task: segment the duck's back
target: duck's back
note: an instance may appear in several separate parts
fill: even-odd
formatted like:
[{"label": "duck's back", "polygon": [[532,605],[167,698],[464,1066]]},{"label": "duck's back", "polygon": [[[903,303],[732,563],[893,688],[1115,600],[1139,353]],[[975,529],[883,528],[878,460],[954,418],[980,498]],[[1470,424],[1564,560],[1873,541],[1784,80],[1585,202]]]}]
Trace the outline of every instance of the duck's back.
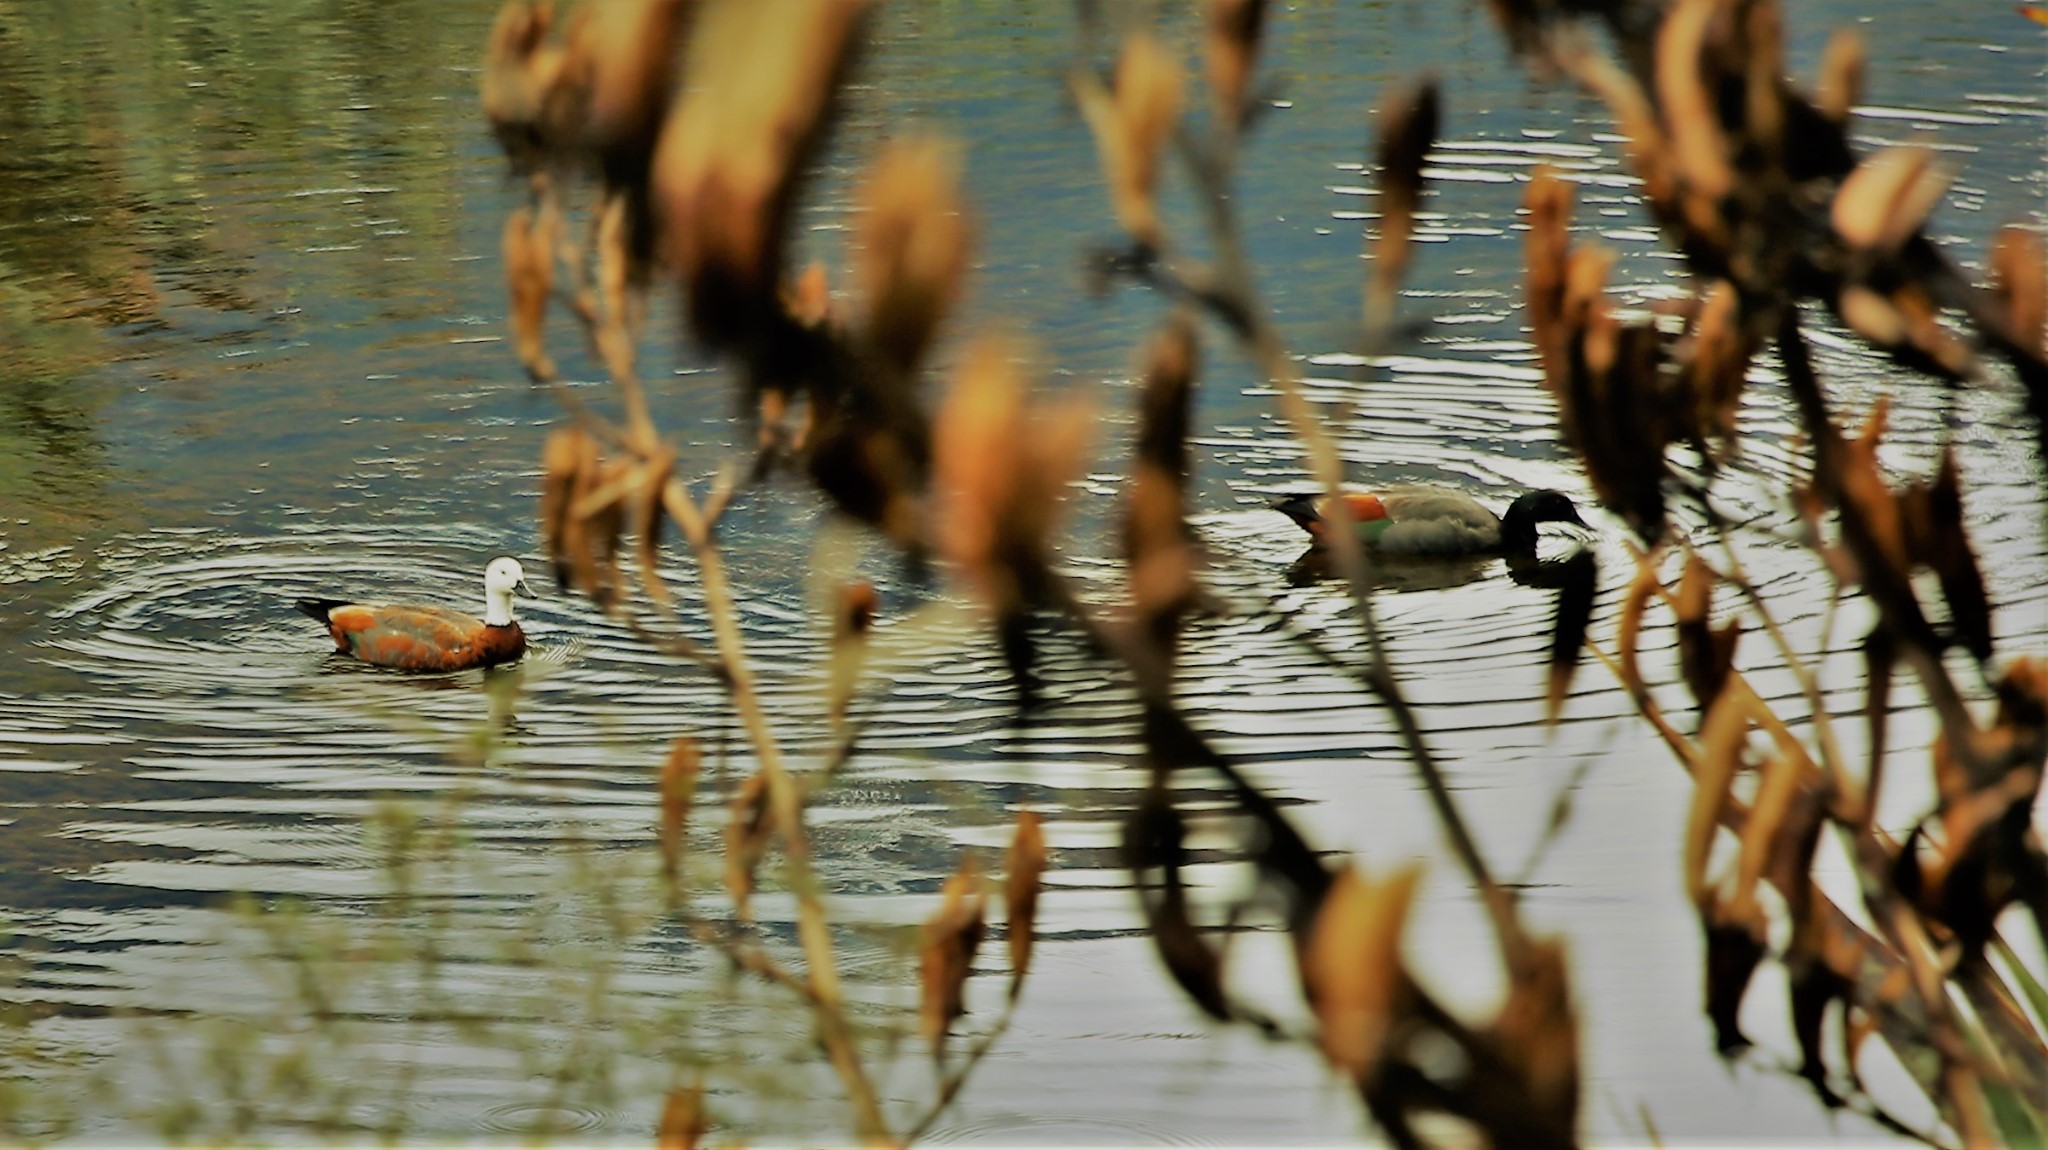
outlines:
[{"label": "duck's back", "polygon": [[1452,556],[1496,551],[1500,542],[1500,521],[1496,515],[1468,495],[1451,489],[1423,486],[1407,486],[1384,489],[1378,493],[1388,517],[1371,542],[1379,552],[1398,555]]}]

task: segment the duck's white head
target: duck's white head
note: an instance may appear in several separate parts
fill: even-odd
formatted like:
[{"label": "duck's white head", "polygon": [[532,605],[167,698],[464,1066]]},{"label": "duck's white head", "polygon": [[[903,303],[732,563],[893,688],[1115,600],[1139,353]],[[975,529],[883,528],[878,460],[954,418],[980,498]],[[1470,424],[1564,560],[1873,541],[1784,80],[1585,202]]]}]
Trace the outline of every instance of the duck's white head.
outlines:
[{"label": "duck's white head", "polygon": [[535,597],[530,587],[525,583],[522,565],[512,557],[504,556],[495,559],[487,566],[485,574],[486,606],[485,622],[489,625],[504,626],[513,622],[513,598],[515,590],[522,590],[530,597]]}]

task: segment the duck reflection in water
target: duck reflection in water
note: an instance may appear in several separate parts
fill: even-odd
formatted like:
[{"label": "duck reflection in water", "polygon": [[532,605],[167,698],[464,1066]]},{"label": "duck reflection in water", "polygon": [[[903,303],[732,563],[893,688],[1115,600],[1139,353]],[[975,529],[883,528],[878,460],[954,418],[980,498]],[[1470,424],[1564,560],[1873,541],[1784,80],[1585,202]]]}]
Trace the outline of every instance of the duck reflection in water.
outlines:
[{"label": "duck reflection in water", "polygon": [[1586,528],[1569,496],[1553,490],[1536,490],[1517,498],[1500,517],[1463,491],[1435,486],[1397,486],[1373,492],[1348,490],[1330,498],[1299,494],[1274,504],[1310,536],[1310,546],[1288,569],[1289,582],[1298,586],[1333,576],[1336,567],[1325,536],[1335,515],[1331,498],[1343,500],[1358,540],[1375,558],[1375,584],[1400,590],[1442,589],[1471,582],[1489,575],[1495,557],[1505,560],[1510,577],[1524,586],[1551,588],[1561,586],[1571,553],[1549,558],[1539,555],[1540,523],[1557,523]]}]

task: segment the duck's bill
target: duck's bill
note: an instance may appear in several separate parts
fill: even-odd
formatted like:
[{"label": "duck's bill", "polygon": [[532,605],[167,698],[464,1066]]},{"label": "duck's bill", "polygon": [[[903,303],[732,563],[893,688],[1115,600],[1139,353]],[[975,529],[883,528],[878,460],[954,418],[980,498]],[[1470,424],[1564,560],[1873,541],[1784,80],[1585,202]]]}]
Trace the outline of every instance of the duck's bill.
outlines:
[{"label": "duck's bill", "polygon": [[536,599],[540,598],[523,577],[514,586],[515,593],[531,599]]}]

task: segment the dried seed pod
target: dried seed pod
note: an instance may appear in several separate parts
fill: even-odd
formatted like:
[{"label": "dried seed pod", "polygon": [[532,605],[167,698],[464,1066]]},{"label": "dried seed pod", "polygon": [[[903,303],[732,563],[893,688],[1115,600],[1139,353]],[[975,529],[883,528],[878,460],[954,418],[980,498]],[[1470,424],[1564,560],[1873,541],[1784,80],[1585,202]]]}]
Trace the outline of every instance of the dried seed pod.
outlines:
[{"label": "dried seed pod", "polygon": [[937,1059],[943,1055],[945,1039],[952,1022],[965,1013],[964,988],[985,929],[984,915],[986,898],[978,865],[971,854],[964,855],[958,869],[943,885],[940,908],[923,925],[920,948],[921,994],[920,1029]]},{"label": "dried seed pod", "polygon": [[960,568],[998,617],[1014,614],[1038,598],[1048,573],[1050,536],[1064,510],[1065,487],[1079,466],[1092,418],[1088,406],[1074,399],[1039,412],[1029,403],[1015,348],[1003,340],[981,339],[969,349],[938,416],[935,440],[935,478],[946,503],[939,529],[942,550]]},{"label": "dried seed pod", "polygon": [[1665,530],[1665,503],[1661,483],[1665,469],[1663,454],[1674,421],[1667,412],[1672,401],[1659,384],[1659,336],[1647,325],[1624,326],[1615,318],[1603,292],[1613,254],[1597,244],[1570,249],[1565,259],[1562,302],[1556,327],[1564,335],[1555,354],[1564,374],[1547,378],[1557,394],[1560,423],[1565,439],[1577,448],[1601,502],[1625,516],[1645,542],[1654,542]]},{"label": "dried seed pod", "polygon": [[701,1083],[674,1086],[665,1102],[657,1133],[657,1150],[695,1150],[709,1127],[703,1109],[703,1088]]},{"label": "dried seed pod", "polygon": [[641,469],[628,460],[601,458],[594,440],[585,439],[585,449],[566,516],[568,527],[564,534],[572,586],[590,596],[602,609],[609,610],[616,605],[622,584],[618,572],[618,557],[625,527],[627,507],[640,483]]},{"label": "dried seed pod", "polygon": [[1529,948],[1512,963],[1507,998],[1488,1033],[1526,1087],[1529,1096],[1549,1129],[1559,1135],[1558,1144],[1568,1144],[1576,1127],[1580,1096],[1579,1030],[1571,993],[1567,956],[1561,940],[1533,939]]},{"label": "dried seed pod", "polygon": [[730,816],[725,831],[725,854],[722,871],[723,882],[734,904],[736,917],[743,922],[751,920],[751,894],[755,888],[754,875],[771,839],[773,820],[769,807],[767,782],[761,774],[754,774],[737,789],[729,805]]},{"label": "dried seed pod", "polygon": [[1747,701],[1734,692],[1723,691],[1711,704],[1699,738],[1700,750],[1683,847],[1683,868],[1689,896],[1703,912],[1712,905],[1712,890],[1706,874],[1714,838],[1728,804],[1730,787],[1743,764],[1750,717]]},{"label": "dried seed pod", "polygon": [[1047,850],[1040,817],[1035,811],[1026,810],[1019,813],[1006,863],[1005,898],[1009,960],[1012,973],[1009,995],[1013,1000],[1020,993],[1031,962],[1036,932],[1036,908],[1041,889],[1041,880],[1047,865]]},{"label": "dried seed pod", "polygon": [[1194,329],[1185,316],[1176,316],[1153,342],[1141,392],[1137,455],[1123,521],[1123,541],[1129,590],[1137,623],[1162,658],[1170,660],[1181,619],[1198,594],[1195,579],[1196,559],[1185,521],[1185,488],[1188,471],[1188,443],[1196,352]]},{"label": "dried seed pod", "polygon": [[1815,94],[1815,103],[1823,116],[1837,125],[1846,125],[1854,105],[1860,100],[1864,81],[1865,48],[1861,35],[1853,27],[1842,27],[1831,33],[1823,52]]},{"label": "dried seed pod", "polygon": [[1412,864],[1376,883],[1352,865],[1340,870],[1318,909],[1306,938],[1297,942],[1303,989],[1318,1023],[1318,1040],[1327,1061],[1357,1084],[1375,1080],[1390,1033],[1406,1018],[1410,979],[1399,954],[1406,918],[1420,874]]},{"label": "dried seed pod", "polygon": [[[1564,322],[1565,287],[1570,249],[1569,226],[1574,200],[1573,186],[1546,163],[1534,167],[1524,198],[1530,225],[1524,241],[1528,314],[1534,340],[1542,356],[1545,384],[1561,404],[1568,394],[1570,367],[1566,350],[1570,334]],[[1570,414],[1562,411],[1560,416],[1569,422]]]},{"label": "dried seed pod", "polygon": [[653,161],[654,196],[667,254],[687,288],[691,329],[706,346],[762,356],[784,318],[780,305],[786,225],[799,179],[832,116],[841,81],[851,63],[870,0],[820,4],[759,4],[726,0],[707,6],[698,19],[686,67],[693,84],[664,122]]},{"label": "dried seed pod", "polygon": [[1899,504],[1880,472],[1876,453],[1888,420],[1888,400],[1881,396],[1873,406],[1858,437],[1843,438],[1838,481],[1843,501],[1853,508],[1895,581],[1904,586],[1911,566]]},{"label": "dried seed pod", "polygon": [[2042,759],[2048,756],[2048,663],[2030,657],[2013,661],[1996,683],[2000,706],[1990,731],[1976,740],[1979,758],[1966,769],[1950,755],[1947,738],[1935,743],[1935,781],[1942,795],[1942,840],[1924,871],[1913,846],[1922,833],[1919,826],[1899,852],[1895,883],[1929,919],[1945,924],[1973,957],[1994,936],[1998,918],[2036,879],[2043,864],[2031,819],[2042,788]]},{"label": "dried seed pod", "polygon": [[580,100],[574,114],[580,142],[619,163],[629,163],[622,153],[637,152],[643,157],[653,144],[670,103],[680,45],[698,5],[692,0],[601,0],[584,4],[572,16],[564,40],[564,73]]},{"label": "dried seed pod", "polygon": [[1696,430],[1701,439],[1716,438],[1732,448],[1747,369],[1757,344],[1743,326],[1739,293],[1727,279],[1717,279],[1707,293],[1691,326],[1692,349],[1687,368],[1695,403]]},{"label": "dried seed pod", "polygon": [[637,540],[637,556],[641,577],[651,595],[666,597],[666,586],[659,573],[659,563],[662,527],[666,517],[664,507],[665,490],[673,472],[676,454],[672,447],[663,444],[641,467],[635,489],[630,501],[632,514],[631,529]]},{"label": "dried seed pod", "polygon": [[1725,1057],[1752,1045],[1739,1026],[1740,1007],[1756,967],[1766,952],[1765,942],[1750,923],[1715,921],[1712,916],[1703,916],[1706,944],[1704,1008],[1715,1028],[1717,1049]]},{"label": "dried seed pod", "polygon": [[1438,133],[1439,107],[1438,86],[1433,78],[1405,86],[1383,97],[1378,150],[1381,217],[1366,297],[1365,325],[1368,332],[1383,330],[1392,320],[1394,300],[1409,264],[1413,226],[1423,190],[1423,165]]},{"label": "dried seed pod", "polygon": [[1830,782],[1798,742],[1780,740],[1781,757],[1788,761],[1791,775],[1783,814],[1775,816],[1778,830],[1769,843],[1762,862],[1762,878],[1785,895],[1788,914],[1795,924],[1803,923],[1811,910],[1812,867],[1821,831],[1831,818],[1831,804],[1838,800]]},{"label": "dried seed pod", "polygon": [[1835,301],[1838,314],[1850,328],[1877,347],[1890,350],[1903,347],[1907,337],[1907,321],[1886,297],[1865,287],[1851,285],[1844,287]]},{"label": "dried seed pod", "polygon": [[1714,91],[1718,78],[1705,75],[1709,28],[1719,6],[1716,0],[1679,0],[1669,10],[1658,33],[1655,82],[1664,121],[1668,128],[1677,169],[1686,183],[1686,193],[1717,206],[1735,187],[1735,174],[1729,159],[1729,147],[1715,106]]},{"label": "dried seed pod", "polygon": [[1842,1001],[1846,1011],[1854,985],[1824,963],[1814,962],[1795,966],[1787,964],[1791,974],[1790,1003],[1795,1035],[1801,1050],[1800,1075],[1809,1081],[1823,1104],[1831,1108],[1839,1107],[1843,1102],[1830,1086],[1821,1046],[1824,1018],[1828,1005],[1837,1000]]},{"label": "dried seed pod", "polygon": [[1924,868],[1915,847],[1920,827],[1900,850],[1895,883],[1923,915],[1946,926],[1973,956],[1994,936],[1997,917],[2019,897],[2038,861],[2029,858],[2030,814],[2042,780],[2039,767],[2009,771],[1998,782],[1943,805],[1941,842]]},{"label": "dried seed pod", "polygon": [[783,305],[790,317],[802,327],[813,330],[823,328],[835,319],[830,285],[825,265],[819,261],[812,261],[782,292]]},{"label": "dried seed pod", "polygon": [[1254,68],[1267,5],[1266,0],[1208,0],[1205,4],[1204,57],[1218,120],[1224,131],[1234,134],[1239,131],[1249,111],[1247,93]]},{"label": "dried seed pod", "polygon": [[1923,146],[1888,146],[1862,162],[1844,179],[1832,203],[1829,214],[1834,231],[1851,247],[1894,254],[1919,228],[1927,214],[1943,195],[1954,174],[1946,165],[1935,163],[1933,151]]},{"label": "dried seed pod", "polygon": [[626,197],[619,195],[609,196],[600,212],[597,235],[598,285],[603,306],[595,335],[599,353],[614,381],[633,377],[642,299],[634,284],[640,277],[635,267],[637,260],[630,249],[632,242],[628,234],[629,209]]},{"label": "dried seed pod", "polygon": [[1931,568],[1937,575],[1950,615],[1950,637],[1982,664],[1992,655],[1991,607],[1979,566],[1964,524],[1959,472],[1952,447],[1945,446],[1935,477],[1930,483],[1912,486],[1900,495],[1899,503],[1908,551],[1916,563]]},{"label": "dried seed pod", "polygon": [[701,759],[697,741],[689,736],[681,736],[675,740],[659,774],[660,812],[658,838],[664,879],[673,886],[679,877],[684,833],[693,806]]},{"label": "dried seed pod", "polygon": [[884,397],[877,403],[864,396],[859,403],[841,403],[821,412],[815,395],[791,435],[794,444],[812,440],[808,469],[812,481],[832,499],[837,509],[876,528],[917,557],[925,546],[923,490],[931,456],[931,435],[923,413],[911,396],[901,395],[896,403]]},{"label": "dried seed pod", "polygon": [[1708,565],[1695,553],[1688,556],[1676,595],[1675,614],[1681,673],[1703,712],[1720,696],[1731,672],[1734,651],[1740,636],[1740,620],[1731,620],[1719,628],[1710,627],[1707,621],[1714,577]]},{"label": "dried seed pod", "polygon": [[1889,299],[1905,324],[1906,347],[1889,349],[1904,363],[1950,380],[1961,380],[1974,374],[1975,357],[1969,346],[1946,329],[1939,321],[1937,307],[1920,286],[1909,283],[1896,288]]},{"label": "dried seed pod", "polygon": [[2038,233],[2018,225],[2008,225],[2000,229],[1992,244],[1990,255],[1993,289],[2003,306],[2011,339],[2037,358],[2048,359],[2048,254]]},{"label": "dried seed pod", "polygon": [[867,648],[867,639],[880,602],[872,585],[864,581],[854,581],[840,589],[833,614],[833,627],[828,658],[826,694],[828,720],[835,731],[842,729],[847,710],[856,691]]},{"label": "dried seed pod", "polygon": [[1157,250],[1164,242],[1157,214],[1155,192],[1162,151],[1179,118],[1183,79],[1180,61],[1149,34],[1140,30],[1125,40],[1109,91],[1090,80],[1077,84],[1076,99],[1096,139],[1099,156],[1119,223],[1142,246]]},{"label": "dried seed pod", "polygon": [[880,360],[901,377],[909,377],[921,361],[941,322],[955,303],[966,266],[973,228],[959,197],[960,166],[956,147],[935,137],[912,137],[890,141],[872,168],[859,197],[861,213],[856,223],[856,278],[867,305],[865,336]]},{"label": "dried seed pod", "polygon": [[561,71],[563,50],[547,40],[554,21],[552,4],[510,0],[498,12],[487,42],[480,89],[481,104],[503,148],[518,170],[524,170],[539,157],[542,108]]},{"label": "dried seed pod", "polygon": [[542,455],[542,489],[538,506],[542,532],[552,563],[558,588],[567,588],[569,578],[570,526],[568,513],[586,456],[596,450],[581,426],[572,425],[551,431],[544,443]]},{"label": "dried seed pod", "polygon": [[985,599],[998,607],[1022,599],[1015,577],[1001,562],[999,533],[1004,530],[1004,514],[1019,498],[1015,488],[1025,481],[1023,461],[1027,395],[1007,345],[983,339],[971,347],[938,414],[935,432],[935,465],[938,487],[945,500],[940,528],[942,551],[978,585]]},{"label": "dried seed pod", "polygon": [[544,321],[554,281],[555,255],[561,232],[561,217],[551,195],[543,196],[539,209],[520,208],[507,218],[501,244],[511,298],[511,315],[514,346],[522,364],[535,379],[551,378],[557,373],[544,345]]}]

